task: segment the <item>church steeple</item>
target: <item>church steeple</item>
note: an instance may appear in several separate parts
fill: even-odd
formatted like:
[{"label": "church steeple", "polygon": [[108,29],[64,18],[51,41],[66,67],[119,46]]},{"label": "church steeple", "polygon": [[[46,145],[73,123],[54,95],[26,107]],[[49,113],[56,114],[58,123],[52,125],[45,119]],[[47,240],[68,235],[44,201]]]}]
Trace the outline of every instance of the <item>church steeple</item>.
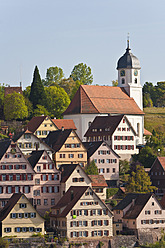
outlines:
[{"label": "church steeple", "polygon": [[142,87],[140,83],[140,72],[141,66],[140,68],[140,63],[137,57],[131,53],[129,38],[129,36],[128,34],[127,41],[127,46],[126,51],[123,56],[119,59],[117,63],[118,77],[118,86],[120,87],[124,87],[126,91],[130,97],[133,97],[140,109],[143,109],[142,100]]}]

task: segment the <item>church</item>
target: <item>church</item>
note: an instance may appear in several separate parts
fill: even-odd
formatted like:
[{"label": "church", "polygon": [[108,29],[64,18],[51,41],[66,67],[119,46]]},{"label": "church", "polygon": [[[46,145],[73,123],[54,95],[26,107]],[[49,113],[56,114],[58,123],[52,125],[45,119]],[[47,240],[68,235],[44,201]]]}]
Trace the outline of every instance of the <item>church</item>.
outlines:
[{"label": "church", "polygon": [[118,87],[108,86],[82,85],[79,88],[67,109],[63,114],[65,119],[73,119],[74,122],[77,128],[77,132],[82,141],[86,141],[84,135],[92,123],[96,116],[102,116],[125,115],[131,124],[134,129],[136,133],[136,145],[140,145],[143,144],[144,122],[144,117],[142,95],[142,87],[140,81],[140,63],[137,57],[133,55],[129,46],[129,41],[128,39],[126,51],[123,56],[120,57],[117,63],[118,77]]}]

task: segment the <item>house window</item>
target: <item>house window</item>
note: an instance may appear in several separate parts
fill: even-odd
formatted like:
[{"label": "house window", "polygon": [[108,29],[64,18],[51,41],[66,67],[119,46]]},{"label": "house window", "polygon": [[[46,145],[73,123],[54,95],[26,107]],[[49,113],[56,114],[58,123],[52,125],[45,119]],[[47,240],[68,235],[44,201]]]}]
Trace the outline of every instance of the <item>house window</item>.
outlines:
[{"label": "house window", "polygon": [[20,186],[15,186],[15,193],[19,193],[20,192],[19,187]]},{"label": "house window", "polygon": [[54,186],[54,192],[57,193],[59,192],[59,186]]},{"label": "house window", "polygon": [[8,233],[11,232],[11,228],[7,227],[9,228],[4,228],[4,232]]},{"label": "house window", "polygon": [[98,215],[101,215],[102,214],[102,210],[98,209],[97,212]]},{"label": "house window", "polygon": [[9,175],[9,181],[13,181],[13,175]]},{"label": "house window", "polygon": [[126,79],[122,78],[122,84],[125,84],[125,80]]},{"label": "house window", "polygon": [[48,180],[51,181],[52,179],[52,175],[50,173],[48,176]]},{"label": "house window", "polygon": [[6,175],[2,174],[2,181],[6,181]]},{"label": "house window", "polygon": [[5,192],[11,194],[12,192],[12,187],[10,186],[8,186],[7,189],[8,192]]},{"label": "house window", "polygon": [[24,189],[24,193],[27,193],[25,194],[30,193],[30,189],[29,186],[25,186]]},{"label": "house window", "polygon": [[108,231],[106,230],[104,230],[104,236],[108,236]]},{"label": "house window", "polygon": [[55,205],[55,199],[53,199],[55,198],[51,199],[51,205]]},{"label": "house window", "polygon": [[21,228],[20,227],[16,227],[15,230],[15,232],[21,232]]},{"label": "house window", "polygon": [[83,221],[83,226],[87,226],[87,221]]},{"label": "house window", "polygon": [[36,213],[32,213],[34,212],[30,213],[30,218],[35,218],[36,217]]},{"label": "house window", "polygon": [[112,169],[113,173],[115,173],[115,168]]},{"label": "house window", "polygon": [[43,186],[43,193],[46,193],[47,191],[47,190],[46,186]]},{"label": "house window", "polygon": [[136,85],[137,83],[137,79],[136,77],[134,81],[135,83]]},{"label": "house window", "polygon": [[37,199],[37,205],[41,205],[41,200],[39,199]]},{"label": "house window", "polygon": [[78,154],[78,158],[83,158],[83,154]]},{"label": "house window", "polygon": [[8,168],[9,170],[13,169],[13,165],[9,165]]},{"label": "house window", "polygon": [[23,216],[23,213],[18,213],[18,218],[23,218],[24,214]]},{"label": "house window", "polygon": [[152,202],[152,206],[154,206],[154,202]]},{"label": "house window", "polygon": [[108,224],[108,220],[104,220],[104,225],[107,226]]},{"label": "house window", "polygon": [[68,154],[69,158],[74,158],[74,154],[69,154],[69,156]]},{"label": "house window", "polygon": [[18,174],[16,174],[16,181],[19,181],[20,179],[20,175]]},{"label": "house window", "polygon": [[88,210],[84,210],[84,215],[87,216],[88,214]]},{"label": "house window", "polygon": [[46,181],[47,179],[46,175],[44,173],[43,177],[43,181]]},{"label": "house window", "polygon": [[40,184],[40,179],[35,179],[35,184],[38,185]]},{"label": "house window", "polygon": [[41,166],[37,166],[37,172],[41,172]]},{"label": "house window", "polygon": [[10,216],[11,218],[15,219],[16,217],[16,213],[11,213]]},{"label": "house window", "polygon": [[47,135],[47,131],[42,131],[42,135]]},{"label": "house window", "polygon": [[48,199],[44,199],[44,205],[48,205]]},{"label": "house window", "polygon": [[145,213],[147,215],[151,214],[150,213],[150,210],[146,210]]}]

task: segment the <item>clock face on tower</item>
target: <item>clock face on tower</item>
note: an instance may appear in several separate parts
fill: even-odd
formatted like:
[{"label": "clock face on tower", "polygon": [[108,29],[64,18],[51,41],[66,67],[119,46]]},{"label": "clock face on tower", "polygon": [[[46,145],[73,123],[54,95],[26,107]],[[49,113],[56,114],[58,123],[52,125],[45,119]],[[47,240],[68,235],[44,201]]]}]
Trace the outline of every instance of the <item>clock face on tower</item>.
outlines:
[{"label": "clock face on tower", "polygon": [[121,70],[120,72],[120,76],[125,76],[125,70]]},{"label": "clock face on tower", "polygon": [[137,76],[138,75],[138,71],[136,70],[134,70],[134,76]]}]

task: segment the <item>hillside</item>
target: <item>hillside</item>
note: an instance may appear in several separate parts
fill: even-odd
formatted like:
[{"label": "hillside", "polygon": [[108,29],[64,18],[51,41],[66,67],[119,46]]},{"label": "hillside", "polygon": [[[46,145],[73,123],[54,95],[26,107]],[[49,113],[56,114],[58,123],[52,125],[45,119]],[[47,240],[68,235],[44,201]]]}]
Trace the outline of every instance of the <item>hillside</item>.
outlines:
[{"label": "hillside", "polygon": [[149,108],[144,108],[145,117],[144,118],[144,124],[145,128],[151,132],[154,128],[157,132],[158,130],[165,133],[165,107],[158,108],[156,107],[151,107]]}]

